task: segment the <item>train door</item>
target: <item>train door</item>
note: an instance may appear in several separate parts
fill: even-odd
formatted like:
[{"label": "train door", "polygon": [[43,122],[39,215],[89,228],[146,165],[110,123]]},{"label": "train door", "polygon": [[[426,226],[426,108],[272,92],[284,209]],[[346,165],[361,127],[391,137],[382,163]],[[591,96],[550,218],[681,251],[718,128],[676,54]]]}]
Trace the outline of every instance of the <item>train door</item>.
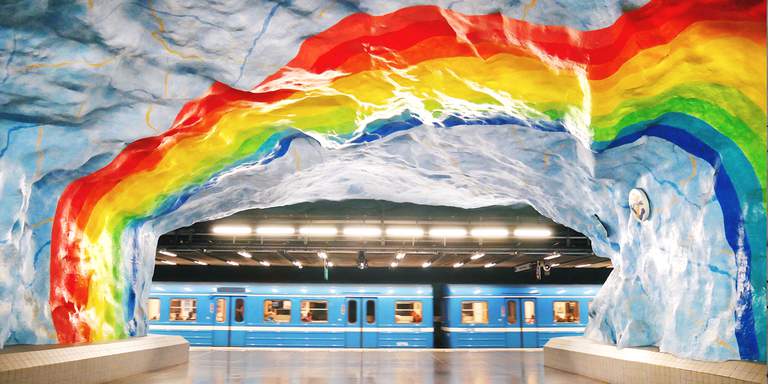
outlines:
[{"label": "train door", "polygon": [[506,314],[506,326],[509,332],[506,332],[507,339],[506,341],[507,347],[514,348],[518,348],[522,347],[523,340],[522,323],[523,323],[521,305],[521,299],[508,299],[506,301],[504,310]]},{"label": "train door", "polygon": [[214,296],[214,309],[213,346],[244,346],[245,342],[245,331],[243,327],[245,320],[245,297],[238,297]]},{"label": "train door", "polygon": [[230,303],[229,346],[245,346],[245,335],[246,333],[245,328],[246,306],[245,297],[230,297]]},{"label": "train door", "polygon": [[345,342],[346,347],[354,348],[358,348],[362,347],[362,313],[362,307],[361,303],[362,299],[358,298],[351,298],[347,297],[344,305],[346,314],[346,320],[347,332],[345,332],[346,344]]},{"label": "train door", "polygon": [[537,326],[538,322],[536,314],[536,299],[521,299],[522,313],[521,331],[522,339],[522,348],[538,348],[538,328]]},{"label": "train door", "polygon": [[378,345],[378,322],[377,299],[373,298],[364,298],[364,316],[361,320],[362,326],[362,348],[376,348]]}]

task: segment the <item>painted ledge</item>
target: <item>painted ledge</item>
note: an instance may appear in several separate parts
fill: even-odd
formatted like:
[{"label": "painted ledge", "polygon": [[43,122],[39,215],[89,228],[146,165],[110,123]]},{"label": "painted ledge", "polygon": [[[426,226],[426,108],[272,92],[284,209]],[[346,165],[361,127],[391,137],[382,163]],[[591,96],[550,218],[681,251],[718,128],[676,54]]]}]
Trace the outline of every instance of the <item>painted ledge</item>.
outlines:
[{"label": "painted ledge", "polygon": [[658,352],[657,348],[628,348],[618,349],[612,345],[600,344],[582,337],[560,337],[551,339],[544,347],[544,358],[545,366],[611,383],[643,384],[654,383],[664,384],[669,383],[766,383],[766,364],[742,361],[708,362],[678,358],[666,353]]},{"label": "painted ledge", "polygon": [[112,342],[84,344],[65,346],[56,345],[44,346],[10,346],[0,351],[0,384],[11,383],[27,383],[32,384],[41,383],[84,384],[103,383],[142,373],[161,369],[188,362],[189,343],[180,336],[169,336],[151,335]]}]

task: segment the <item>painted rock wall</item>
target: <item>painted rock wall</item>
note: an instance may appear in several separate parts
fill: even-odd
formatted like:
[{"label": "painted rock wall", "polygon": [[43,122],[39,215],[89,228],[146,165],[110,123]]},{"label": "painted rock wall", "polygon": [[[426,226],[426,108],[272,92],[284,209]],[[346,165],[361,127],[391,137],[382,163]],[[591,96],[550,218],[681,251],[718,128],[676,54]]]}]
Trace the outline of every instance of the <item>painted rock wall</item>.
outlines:
[{"label": "painted rock wall", "polygon": [[[457,1],[426,5],[393,2],[240,4],[91,2],[63,6],[31,3],[5,5],[0,15],[0,77],[3,84],[0,137],[0,344],[70,342],[116,339],[146,333],[144,305],[151,277],[157,238],[167,230],[242,210],[323,199],[370,198],[465,207],[525,203],[590,237],[597,253],[611,258],[615,269],[593,304],[587,336],[622,346],[658,345],[663,351],[699,359],[765,359],[765,259],[766,97],[765,3],[724,1],[621,1],[516,3],[501,5]],[[653,207],[649,221],[632,219],[626,195],[636,186],[646,191]]]}]

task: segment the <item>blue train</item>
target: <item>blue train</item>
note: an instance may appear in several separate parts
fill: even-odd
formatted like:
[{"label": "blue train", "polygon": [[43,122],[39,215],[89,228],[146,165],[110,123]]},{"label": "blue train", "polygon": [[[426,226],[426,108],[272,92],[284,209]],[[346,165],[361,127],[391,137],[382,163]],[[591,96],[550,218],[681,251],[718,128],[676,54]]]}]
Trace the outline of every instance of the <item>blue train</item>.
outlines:
[{"label": "blue train", "polygon": [[[535,348],[543,346],[550,337],[582,334],[587,321],[589,304],[599,285],[539,286],[445,285],[442,291],[434,292],[430,285],[275,284],[203,283],[153,283],[147,307],[150,333],[181,335],[193,345],[204,346],[271,347],[396,348],[432,348],[438,338],[444,346],[452,348]],[[442,317],[434,314],[435,293],[438,293]],[[436,318],[443,321],[437,338],[434,325]]]},{"label": "blue train", "polygon": [[433,307],[433,291],[430,285],[380,285],[280,284],[225,284],[153,283],[148,304],[149,332],[156,334],[171,334],[184,336],[192,345],[211,346],[283,347],[411,348],[430,348],[434,346]]},{"label": "blue train", "polygon": [[600,287],[596,285],[525,286],[521,285],[500,286],[494,285],[445,285],[441,303],[443,317],[442,326],[444,346],[452,348],[541,348],[551,337],[582,335],[586,326],[591,302]]}]

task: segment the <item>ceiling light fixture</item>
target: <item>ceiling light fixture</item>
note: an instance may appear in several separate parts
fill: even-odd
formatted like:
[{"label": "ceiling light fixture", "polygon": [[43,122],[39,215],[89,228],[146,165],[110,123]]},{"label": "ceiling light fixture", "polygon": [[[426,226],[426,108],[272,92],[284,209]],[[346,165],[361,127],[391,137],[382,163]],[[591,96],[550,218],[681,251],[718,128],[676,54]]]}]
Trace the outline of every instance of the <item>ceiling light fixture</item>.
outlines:
[{"label": "ceiling light fixture", "polygon": [[399,260],[403,260],[405,258],[406,254],[405,252],[400,251],[396,253],[395,258],[395,259]]},{"label": "ceiling light fixture", "polygon": [[202,261],[196,260],[195,259],[194,263],[200,265],[205,266],[209,264],[207,263]]},{"label": "ceiling light fixture", "polygon": [[459,268],[463,266],[464,264],[464,262],[458,262],[454,264],[453,263],[453,268]]},{"label": "ceiling light fixture", "polygon": [[388,237],[405,238],[419,238],[424,236],[424,230],[419,227],[388,227],[385,232]]},{"label": "ceiling light fixture", "polygon": [[390,267],[393,268],[399,267],[398,266],[398,262],[394,261],[390,263]]},{"label": "ceiling light fixture", "polygon": [[260,226],[256,228],[256,232],[258,235],[267,236],[292,235],[295,234],[295,228],[291,226]]},{"label": "ceiling light fixture", "polygon": [[301,269],[303,268],[303,266],[301,262],[297,260],[295,260],[291,262],[293,263],[292,264],[298,268]]},{"label": "ceiling light fixture", "polygon": [[317,251],[317,256],[321,259],[326,260],[328,257],[327,253],[323,251],[319,251],[318,253]]},{"label": "ceiling light fixture", "polygon": [[544,256],[544,260],[550,260],[561,257],[561,254],[557,252],[553,252],[552,255],[545,257]]},{"label": "ceiling light fixture", "polygon": [[327,226],[304,226],[299,229],[299,234],[307,236],[336,236],[338,232],[337,227]]},{"label": "ceiling light fixture", "polygon": [[170,261],[166,260],[162,260],[161,262],[168,265],[177,265],[177,263]]},{"label": "ceiling light fixture", "polygon": [[225,262],[228,264],[234,266],[239,266],[239,263],[229,260]]},{"label": "ceiling light fixture", "polygon": [[581,265],[576,265],[575,268],[585,268],[590,266],[593,264],[579,264]]},{"label": "ceiling light fixture", "polygon": [[485,256],[485,253],[481,252],[474,252],[470,258],[472,260],[477,260]]},{"label": "ceiling light fixture", "polygon": [[245,258],[252,258],[252,254],[244,250],[240,250],[242,251],[238,251],[237,254]]},{"label": "ceiling light fixture", "polygon": [[487,239],[502,238],[507,238],[509,235],[509,231],[507,228],[497,227],[486,227],[482,228],[473,228],[470,232],[471,236],[477,238]]},{"label": "ceiling light fixture", "polygon": [[327,268],[328,266],[329,268],[334,266],[334,263],[332,261],[328,261],[326,264]]},{"label": "ceiling light fixture", "polygon": [[549,265],[551,266],[549,267],[556,267],[560,265],[559,263],[554,263]]},{"label": "ceiling light fixture", "polygon": [[268,261],[264,260],[260,260],[262,261],[259,261],[259,264],[263,266],[268,267],[271,265]]},{"label": "ceiling light fixture", "polygon": [[170,252],[166,250],[159,250],[158,253],[166,256],[173,257],[177,257],[177,254],[172,252]]},{"label": "ceiling light fixture", "polygon": [[455,228],[437,227],[429,229],[429,236],[435,238],[459,238],[466,237],[467,233],[466,229],[462,228]]},{"label": "ceiling light fixture", "polygon": [[491,268],[497,265],[497,264],[493,262],[490,262],[486,264],[485,263],[484,268]]},{"label": "ceiling light fixture", "polygon": [[513,233],[515,237],[522,238],[548,238],[552,236],[552,231],[547,228],[516,228]]},{"label": "ceiling light fixture", "polygon": [[380,237],[382,232],[381,228],[372,226],[352,226],[350,227],[345,227],[343,230],[343,235],[351,237]]},{"label": "ceiling light fixture", "polygon": [[427,261],[422,264],[422,268],[429,268],[432,264],[432,262],[428,261]]},{"label": "ceiling light fixture", "polygon": [[226,235],[247,235],[252,233],[252,230],[250,226],[240,225],[216,225],[212,227],[213,234]]}]

